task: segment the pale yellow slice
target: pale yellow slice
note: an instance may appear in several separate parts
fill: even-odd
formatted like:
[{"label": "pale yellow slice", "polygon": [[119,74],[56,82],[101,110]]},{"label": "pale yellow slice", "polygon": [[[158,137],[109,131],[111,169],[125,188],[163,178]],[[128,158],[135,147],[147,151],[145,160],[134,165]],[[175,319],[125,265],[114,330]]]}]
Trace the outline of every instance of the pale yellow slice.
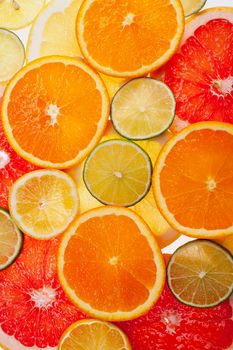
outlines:
[{"label": "pale yellow slice", "polygon": [[0,0],[0,27],[3,27],[11,29],[17,29],[22,28],[30,24],[35,18],[41,10],[45,4],[46,0]]},{"label": "pale yellow slice", "polygon": [[58,350],[81,350],[85,349],[92,350],[131,350],[131,346],[127,337],[120,328],[108,322],[91,319],[86,320],[78,321],[70,326],[63,334],[61,338],[58,346]]},{"label": "pale yellow slice", "polygon": [[75,183],[73,181],[66,173],[56,170],[37,170],[24,175],[15,182],[11,190],[9,200],[10,213],[18,226],[24,232],[37,239],[48,239],[61,233],[66,229],[73,220],[77,214],[79,205],[77,192]]},{"label": "pale yellow slice", "polygon": [[182,5],[183,5],[185,16],[189,16],[201,10],[204,6],[207,0],[181,0]]},{"label": "pale yellow slice", "polygon": [[[17,72],[17,71],[21,69],[24,63],[25,57],[25,52],[24,47],[21,41],[17,35],[12,32],[2,28],[0,28],[0,82],[5,82],[11,79]],[[0,17],[1,15],[1,7],[0,9]]]}]

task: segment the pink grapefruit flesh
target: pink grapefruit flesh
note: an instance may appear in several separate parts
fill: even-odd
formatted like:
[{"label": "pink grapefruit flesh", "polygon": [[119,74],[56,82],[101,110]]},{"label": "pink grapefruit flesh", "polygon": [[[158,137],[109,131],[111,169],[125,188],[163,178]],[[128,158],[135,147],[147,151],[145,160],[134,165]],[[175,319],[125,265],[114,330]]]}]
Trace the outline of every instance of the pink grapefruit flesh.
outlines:
[{"label": "pink grapefruit flesh", "polygon": [[202,121],[214,120],[233,123],[233,19],[233,10],[224,10],[212,9],[199,14],[192,19],[187,24],[185,39],[178,53],[176,53],[166,66],[165,71],[164,80],[173,91],[177,102],[177,108],[176,113],[179,119],[192,123]]},{"label": "pink grapefruit flesh", "polygon": [[86,316],[74,306],[71,303],[67,298],[59,283],[56,271],[56,256],[59,243],[59,239],[54,239],[46,241],[38,241],[26,236],[22,252],[14,264],[0,273],[0,343],[4,348],[12,350],[18,350],[57,349],[57,345],[62,334],[69,325],[78,320],[82,319]]}]

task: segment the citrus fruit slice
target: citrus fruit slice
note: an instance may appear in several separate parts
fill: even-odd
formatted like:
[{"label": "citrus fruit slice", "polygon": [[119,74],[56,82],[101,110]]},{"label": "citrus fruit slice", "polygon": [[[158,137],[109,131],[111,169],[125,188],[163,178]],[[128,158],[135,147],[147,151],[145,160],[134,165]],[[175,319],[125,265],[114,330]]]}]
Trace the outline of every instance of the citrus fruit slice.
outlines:
[{"label": "citrus fruit slice", "polygon": [[172,256],[168,264],[167,271],[167,278],[169,287],[176,298],[188,305],[201,308],[211,307],[219,304],[230,297],[233,291],[233,257],[228,251],[212,241],[202,239],[189,242],[178,248]]},{"label": "citrus fruit slice", "polygon": [[12,187],[9,198],[9,202],[10,212],[13,218],[22,231],[38,239],[47,239],[63,232],[74,219],[78,210],[78,196],[75,183],[73,181],[68,175],[60,171],[54,170],[37,170],[24,175],[15,182]]},{"label": "citrus fruit slice", "polygon": [[34,164],[48,168],[66,168],[82,160],[90,151],[100,139],[105,128],[109,114],[109,100],[105,86],[99,76],[82,61],[66,57],[50,56],[32,62],[16,74],[7,87],[4,95],[2,113],[4,129],[10,143],[17,153]]},{"label": "citrus fruit slice", "polygon": [[[21,69],[24,63],[25,57],[25,52],[24,47],[21,41],[18,36],[14,33],[3,28],[0,28],[0,82],[5,82],[12,78],[15,73],[20,69]],[[1,2],[0,4],[0,18],[1,16]]]},{"label": "citrus fruit slice", "polygon": [[111,205],[130,206],[140,201],[148,192],[151,186],[152,166],[150,158],[144,150],[136,144],[125,140],[116,139],[104,142],[98,145],[92,152],[87,159],[85,163],[83,174],[84,181],[88,190],[96,199],[105,204]]},{"label": "citrus fruit slice", "polygon": [[11,29],[17,29],[22,28],[30,24],[35,18],[41,10],[45,4],[45,0],[33,0],[35,1],[27,0],[0,0],[0,27],[3,27]]},{"label": "citrus fruit slice", "polygon": [[[168,0],[165,4],[163,0],[148,0],[144,1],[138,0],[133,1],[127,0],[122,2],[99,0],[85,0],[82,5],[78,14],[77,21],[77,36],[81,50],[86,60],[100,72],[113,76],[124,77],[141,76],[164,64],[172,55],[178,47],[183,33],[184,23],[184,16],[182,6],[180,2],[176,0]],[[102,44],[96,46],[96,41]]]},{"label": "citrus fruit slice", "polygon": [[166,285],[160,299],[156,304],[147,314],[142,316],[135,320],[118,323],[118,325],[127,335],[134,350],[153,350],[157,349],[166,350],[176,350],[180,349],[191,350],[204,350],[202,349],[221,350],[226,349],[230,350],[233,344],[233,330],[232,307],[231,303],[229,299],[217,306],[211,308],[199,309],[186,305],[177,300]]},{"label": "citrus fruit slice", "polygon": [[182,5],[183,5],[185,16],[189,16],[199,11],[203,8],[206,3],[207,0],[181,0]]},{"label": "citrus fruit slice", "polygon": [[65,291],[72,301],[88,314],[103,320],[123,320],[135,318],[146,312],[157,300],[162,292],[165,276],[165,271],[163,258],[151,231],[140,217],[128,209],[116,207],[101,207],[90,211],[80,216],[64,234],[59,250],[58,259],[58,272],[61,283]]},{"label": "citrus fruit slice", "polygon": [[171,89],[174,93],[177,103],[176,115],[182,120],[192,123],[200,121],[206,121],[213,120],[233,123],[233,106],[232,102],[233,92],[233,50],[232,52],[233,40],[232,34],[233,26],[233,8],[214,8],[201,12],[188,20],[184,36],[183,44],[179,50],[166,65],[164,81]]},{"label": "citrus fruit slice", "polygon": [[225,239],[216,240],[218,244],[219,243],[220,244],[228,250],[229,250],[232,255],[233,255],[233,235],[230,235],[224,238]]},{"label": "citrus fruit slice", "polygon": [[156,201],[161,212],[173,228],[189,236],[204,238],[218,238],[232,234],[233,232],[233,158],[230,150],[233,144],[233,127],[229,124],[217,122],[202,122],[190,126],[179,133],[169,140],[161,152],[156,163],[153,178],[153,188]]},{"label": "citrus fruit slice", "polygon": [[8,212],[0,208],[0,271],[11,265],[20,253],[23,243],[23,235],[19,229],[16,226],[12,220]]},{"label": "citrus fruit slice", "polygon": [[131,350],[130,344],[125,334],[116,326],[108,322],[101,321],[97,320],[88,319],[86,320],[79,321],[73,324],[65,331],[60,340],[58,350],[69,350],[73,349],[82,350],[82,349],[95,350],[99,349],[104,350]]},{"label": "citrus fruit slice", "polygon": [[26,350],[33,349],[56,350],[61,336],[67,327],[77,320],[83,319],[86,316],[74,306],[67,298],[58,280],[56,268],[56,257],[59,241],[57,238],[45,241],[41,241],[25,236],[25,239],[22,251],[17,260],[8,268],[0,273],[0,346],[10,350]]},{"label": "citrus fruit slice", "polygon": [[[15,180],[24,174],[33,170],[37,169],[36,167],[20,157],[12,148],[9,144],[7,139],[3,131],[2,124],[0,120],[0,207],[8,209],[8,197],[9,191],[11,187]],[[4,90],[0,86],[0,109],[1,107],[1,96]]]},{"label": "citrus fruit slice", "polygon": [[119,89],[112,101],[111,108],[111,118],[114,126],[118,133],[129,139],[147,139],[152,138],[161,134],[168,129],[174,119],[176,104],[173,93],[171,91],[163,82],[149,78],[138,78],[132,80]]}]

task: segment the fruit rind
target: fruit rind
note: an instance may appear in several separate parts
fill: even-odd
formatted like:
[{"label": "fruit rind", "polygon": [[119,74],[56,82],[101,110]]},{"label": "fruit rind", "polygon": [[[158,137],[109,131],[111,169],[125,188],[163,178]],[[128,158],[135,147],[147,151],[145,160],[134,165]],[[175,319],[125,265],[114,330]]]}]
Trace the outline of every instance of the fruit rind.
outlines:
[{"label": "fruit rind", "polygon": [[65,339],[68,334],[79,325],[87,325],[93,323],[100,323],[100,324],[108,326],[111,329],[117,330],[120,334],[124,340],[126,348],[123,350],[132,350],[129,340],[125,333],[118,327],[116,325],[106,321],[102,321],[94,319],[87,319],[79,321],[78,321],[70,325],[63,334],[60,339],[58,346],[58,350],[62,350],[62,343]]},{"label": "fruit rind", "polygon": [[[149,77],[138,77],[140,78],[136,78],[132,79],[121,86],[114,96],[111,103],[110,111],[110,115],[113,126],[116,131],[122,136],[130,140],[134,140],[138,141],[143,140],[148,140],[161,135],[167,130],[169,129],[172,124],[175,117],[176,103],[176,101],[173,93],[169,87],[163,82]],[[169,95],[172,99],[174,104],[173,111],[173,115],[169,121],[169,123],[162,128],[159,132],[153,133],[147,136],[144,136],[132,137],[132,135],[129,135],[118,127],[116,122],[114,120],[113,113],[113,109],[114,101],[118,96],[122,89],[133,81],[137,80],[141,80],[142,79],[148,79],[154,81],[159,85],[163,86],[168,91]]]},{"label": "fruit rind", "polygon": [[[14,221],[21,230],[21,231],[25,233],[31,237],[40,240],[46,240],[56,236],[62,233],[71,223],[75,218],[78,212],[79,204],[79,199],[76,185],[73,179],[66,173],[59,170],[52,170],[46,169],[48,170],[36,170],[29,173],[24,174],[23,176],[16,180],[10,191],[9,196],[9,209]],[[62,228],[55,230],[50,234],[42,235],[43,234],[38,234],[33,231],[29,228],[22,226],[21,221],[21,217],[17,213],[15,206],[16,206],[15,199],[15,195],[17,191],[21,184],[24,185],[26,181],[32,178],[47,176],[55,176],[58,178],[65,179],[69,184],[73,194],[73,198],[76,198],[76,204],[73,209],[73,213],[71,217],[67,220],[67,224],[62,231]]]},{"label": "fruit rind", "polygon": [[207,1],[208,0],[203,0],[201,5],[199,7],[192,11],[187,13],[185,13],[185,17],[188,17],[197,13],[204,7]]},{"label": "fruit rind", "polygon": [[233,234],[233,226],[226,229],[209,230],[205,229],[193,229],[182,225],[177,222],[174,217],[169,211],[160,189],[160,173],[165,163],[166,157],[177,141],[184,139],[190,132],[205,129],[225,131],[233,135],[233,125],[227,123],[211,121],[206,122],[201,122],[195,123],[190,125],[179,133],[175,135],[170,139],[169,139],[160,153],[155,164],[154,171],[152,179],[152,185],[153,191],[157,205],[161,213],[170,225],[172,227],[179,232],[191,237],[198,238],[213,238],[224,237]]},{"label": "fruit rind", "polygon": [[83,55],[90,65],[100,72],[110,76],[122,78],[132,77],[139,77],[147,74],[152,71],[157,69],[170,59],[179,46],[184,31],[184,27],[185,23],[183,6],[181,5],[180,0],[171,0],[175,7],[177,17],[177,21],[179,24],[179,28],[176,33],[176,34],[172,40],[172,44],[170,44],[170,48],[158,59],[152,64],[147,66],[145,65],[138,69],[134,71],[128,71],[122,72],[116,71],[110,68],[104,67],[96,62],[89,54],[84,41],[82,37],[84,30],[83,22],[85,14],[89,6],[94,0],[85,0],[82,4],[78,13],[76,24],[76,34],[81,51]]},{"label": "fruit rind", "polygon": [[[5,90],[2,106],[2,119],[4,131],[12,148],[23,158],[31,163],[44,168],[57,169],[63,169],[68,168],[76,164],[81,162],[100,140],[107,124],[110,106],[109,105],[109,97],[105,86],[99,75],[90,67],[81,60],[70,57],[62,56],[49,56],[47,57],[43,57],[31,62],[20,70],[10,81]],[[24,77],[26,73],[43,65],[49,63],[58,63],[56,62],[68,65],[74,65],[88,73],[96,83],[96,88],[101,92],[102,106],[102,115],[99,121],[98,129],[95,136],[86,148],[80,152],[78,154],[74,159],[61,163],[55,163],[41,159],[27,152],[18,144],[13,135],[11,127],[8,118],[8,104],[12,90],[17,82]]]},{"label": "fruit rind", "polygon": [[150,180],[147,185],[145,192],[134,202],[125,204],[124,207],[129,207],[133,206],[142,200],[148,193],[150,189],[152,182],[152,180],[153,166],[150,158],[146,151],[139,145],[130,140],[112,139],[111,140],[107,140],[102,142],[97,145],[89,155],[86,160],[84,164],[83,171],[83,180],[87,189],[91,195],[101,203],[105,205],[110,205],[112,206],[113,204],[106,202],[105,202],[96,196],[91,190],[88,184],[88,182],[86,178],[86,173],[88,165],[88,163],[92,156],[95,151],[99,151],[97,150],[103,146],[101,145],[107,144],[116,143],[128,143],[136,148],[140,149],[141,153],[143,153],[144,157],[147,158],[148,163],[149,167],[149,174]]},{"label": "fruit rind", "polygon": [[168,262],[166,270],[167,270],[167,278],[168,286],[174,296],[182,303],[189,306],[195,307],[200,309],[207,308],[211,308],[220,304],[226,300],[232,295],[233,291],[233,283],[231,289],[229,289],[229,292],[225,295],[226,296],[218,301],[218,302],[210,304],[199,305],[189,302],[187,302],[181,298],[174,291],[172,287],[171,281],[169,277],[170,275],[170,268],[172,264],[177,252],[178,252],[186,246],[192,244],[196,242],[205,242],[210,245],[212,245],[216,247],[220,250],[225,252],[225,253],[233,263],[233,255],[225,248],[217,243],[207,239],[197,239],[197,240],[185,243],[185,244],[177,248],[170,258]]},{"label": "fruit rind", "polygon": [[16,250],[14,255],[10,258],[6,264],[0,265],[0,271],[5,269],[11,265],[12,265],[19,255],[22,249],[23,245],[23,243],[24,239],[23,234],[16,225],[13,220],[8,211],[4,208],[1,208],[0,206],[0,214],[2,214],[5,216],[14,224],[15,230],[17,232],[18,240],[17,250]]},{"label": "fruit rind", "polygon": [[[164,287],[166,276],[166,272],[164,260],[155,238],[149,227],[147,225],[138,215],[127,208],[108,206],[106,207],[99,207],[88,211],[77,218],[63,235],[57,256],[58,276],[61,284],[69,299],[79,308],[92,317],[107,321],[124,321],[134,319],[144,314],[146,314],[157,301],[161,294]],[[150,296],[147,301],[147,302],[139,306],[134,310],[129,312],[125,311],[110,312],[100,311],[93,308],[87,303],[78,298],[74,291],[69,287],[63,274],[64,260],[64,253],[70,238],[74,235],[78,227],[87,220],[93,217],[93,213],[95,217],[101,217],[104,215],[125,215],[131,218],[138,226],[141,232],[146,238],[153,252],[157,268],[157,276],[155,284],[153,288],[150,292]]]}]

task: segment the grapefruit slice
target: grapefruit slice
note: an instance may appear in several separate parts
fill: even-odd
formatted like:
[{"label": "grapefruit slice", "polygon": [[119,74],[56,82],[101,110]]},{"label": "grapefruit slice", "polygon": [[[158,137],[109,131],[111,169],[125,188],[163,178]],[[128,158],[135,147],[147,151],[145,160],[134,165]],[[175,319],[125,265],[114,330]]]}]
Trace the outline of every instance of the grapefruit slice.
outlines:
[{"label": "grapefruit slice", "polygon": [[58,350],[80,350],[84,349],[93,350],[131,350],[130,344],[125,334],[116,326],[110,323],[91,319],[76,322],[69,327],[62,336],[60,341]]},{"label": "grapefruit slice", "polygon": [[19,155],[36,165],[47,168],[66,168],[79,162],[86,156],[100,139],[105,128],[109,114],[109,99],[105,86],[97,73],[80,60],[61,56],[50,56],[33,61],[16,74],[6,88],[3,101],[2,112],[3,125],[9,142]]},{"label": "grapefruit slice", "polygon": [[0,343],[5,349],[14,350],[36,350],[40,349],[49,350],[56,350],[61,336],[67,327],[77,320],[83,319],[85,315],[69,302],[61,287],[57,277],[56,266],[56,256],[59,243],[59,239],[53,239],[46,241],[37,241],[25,235],[25,240],[21,255],[9,268],[0,272]]},{"label": "grapefruit slice", "polygon": [[10,192],[9,201],[10,212],[15,221],[22,231],[37,239],[47,239],[55,236],[63,232],[73,220],[77,214],[79,201],[75,183],[73,181],[67,174],[61,171],[53,170],[38,170],[26,174],[17,180],[13,185]]},{"label": "grapefruit slice", "polygon": [[[37,167],[31,164],[25,160],[20,157],[12,148],[9,143],[3,131],[2,123],[0,121],[0,207],[8,209],[8,199],[9,191],[13,183],[21,176],[26,173],[37,169]],[[0,86],[0,107],[1,109],[2,95],[5,88],[2,86]]]},{"label": "grapefruit slice", "polygon": [[28,25],[33,21],[45,4],[45,0],[7,0],[0,0],[0,27],[12,29],[17,29],[22,28]]},{"label": "grapefruit slice", "polygon": [[110,321],[113,320],[118,321],[136,318],[146,312],[157,300],[161,294],[164,285],[165,275],[165,270],[163,258],[151,231],[140,217],[128,209],[108,206],[94,209],[85,213],[78,218],[64,234],[60,245],[58,257],[58,270],[59,278],[65,291],[72,301],[88,314],[96,318]]},{"label": "grapefruit slice", "polygon": [[215,122],[202,122],[190,126],[169,140],[161,152],[157,160],[154,171],[152,184],[156,201],[161,212],[172,227],[178,231],[192,237],[203,238],[219,238],[224,237],[233,233],[233,158],[231,150],[233,145],[233,126],[227,123]]},{"label": "grapefruit slice", "polygon": [[[86,60],[97,70],[105,74],[118,77],[129,77],[142,76],[159,67],[165,63],[172,56],[180,42],[183,33],[184,25],[184,17],[182,5],[179,0],[156,0],[148,0],[144,1],[138,0],[131,1],[127,0],[121,2],[113,0],[85,0],[82,5],[78,14],[77,21],[77,36],[81,50]],[[98,41],[102,45],[95,45]]]},{"label": "grapefruit slice", "polygon": [[185,305],[177,300],[166,285],[164,289],[161,297],[155,306],[145,315],[135,320],[126,322],[118,323],[118,325],[127,335],[134,350],[153,350],[157,349],[164,350],[175,350],[179,349],[192,350],[199,350],[208,349],[215,350],[232,349],[233,341],[233,332],[232,305],[229,299],[218,306],[212,308],[202,309],[197,309],[193,307]]},{"label": "grapefruit slice", "polygon": [[21,231],[17,227],[7,211],[1,208],[0,209],[0,271],[10,266],[19,255],[22,248],[23,242],[23,235]]},{"label": "grapefruit slice", "polygon": [[233,123],[233,106],[232,102],[233,94],[233,38],[232,34],[233,28],[233,8],[214,8],[201,12],[188,20],[184,36],[183,43],[178,53],[175,54],[166,66],[164,80],[174,93],[177,103],[176,113],[179,119],[191,123],[202,121],[208,121],[212,120]]}]

